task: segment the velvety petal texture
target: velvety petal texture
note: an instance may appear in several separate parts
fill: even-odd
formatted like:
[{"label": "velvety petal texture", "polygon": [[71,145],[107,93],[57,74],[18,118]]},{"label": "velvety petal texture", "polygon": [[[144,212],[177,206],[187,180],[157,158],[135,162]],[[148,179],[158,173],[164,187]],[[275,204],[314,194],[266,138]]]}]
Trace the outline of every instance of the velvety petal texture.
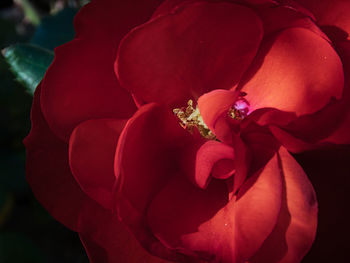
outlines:
[{"label": "velvety petal texture", "polygon": [[350,9],[350,2],[346,0],[336,0],[338,1],[326,0],[321,1],[313,0],[295,0],[301,5],[307,8],[316,16],[317,22],[320,26],[329,26],[332,32],[335,28],[337,31],[341,30],[345,32],[345,38],[349,39],[350,29],[350,19],[349,15]]},{"label": "velvety petal texture", "polygon": [[269,38],[263,43],[259,53],[245,77],[250,79],[242,84],[242,90],[247,93],[246,98],[250,104],[252,110],[265,107],[270,107],[285,111],[289,111],[294,112],[298,115],[312,113],[316,112],[326,105],[330,101],[332,97],[341,98],[344,85],[344,78],[342,64],[337,54],[330,44],[324,39],[309,30],[299,28],[285,29],[274,38]]},{"label": "velvety petal texture", "polygon": [[114,162],[118,139],[121,132],[126,122],[125,120],[100,119],[86,121],[78,125],[74,130],[70,138],[69,145],[69,160],[71,170],[75,178],[84,191],[93,199],[95,200],[107,209],[112,209],[112,191],[115,182],[114,167]]},{"label": "velvety petal texture", "polygon": [[243,262],[248,260],[258,249],[274,227],[280,211],[282,187],[281,176],[276,155],[263,170],[249,179],[241,188],[237,196],[229,201],[221,181],[213,181],[205,191],[195,187],[179,175],[173,178],[152,202],[148,212],[148,218],[151,228],[156,235],[170,246],[174,248],[178,248],[212,262]]},{"label": "velvety petal texture", "polygon": [[119,48],[115,69],[118,78],[123,87],[133,93],[138,101],[165,103],[172,107],[183,107],[189,99],[197,100],[201,94],[214,89],[229,89],[235,85],[249,65],[256,53],[262,37],[262,28],[261,21],[253,11],[246,7],[226,2],[217,3],[203,2],[198,2],[193,4],[183,5],[166,15],[158,17],[148,23],[134,29],[123,39]]},{"label": "velvety petal texture", "polygon": [[92,205],[83,207],[80,223],[80,237],[86,250],[91,263],[119,263],[123,262],[132,263],[167,263],[167,261],[151,255],[143,248],[135,238],[119,220],[116,215],[98,205]]},{"label": "velvety petal texture", "polygon": [[[315,191],[302,167],[289,152],[298,153],[330,145],[350,143],[350,45],[343,33],[350,32],[350,19],[346,17],[350,7],[349,1],[237,0],[130,0],[93,0],[80,10],[75,20],[76,38],[55,50],[55,59],[35,93],[32,111],[32,130],[24,142],[27,149],[27,179],[35,195],[54,218],[78,233],[92,263],[164,263],[169,262],[200,263],[300,263],[311,247],[316,235],[318,207]],[[326,181],[338,181],[338,168],[328,173]],[[203,136],[202,129],[215,136]]]},{"label": "velvety petal texture", "polygon": [[41,95],[41,102],[44,115],[53,131],[58,136],[68,142],[70,134],[76,125],[85,120],[96,118],[126,118],[130,116],[137,107],[133,104],[132,98],[128,93],[121,89],[113,71],[113,56],[114,58],[113,47],[116,44],[98,40],[91,40],[77,39],[56,49],[55,59],[44,77]]},{"label": "velvety petal texture", "polygon": [[[68,141],[70,133],[79,122],[94,118],[126,118],[131,116],[136,108],[129,93],[121,88],[113,70],[113,66],[119,41],[129,30],[150,18],[154,10],[158,5],[160,1],[124,1],[102,0],[95,0],[81,9],[75,20],[76,38],[70,42],[55,49],[55,59],[45,75],[42,86],[41,101],[44,116],[53,132],[62,139]],[[133,8],[136,4],[139,8]]]},{"label": "velvety petal texture", "polygon": [[309,114],[296,118],[290,116],[290,118],[284,113],[279,112],[279,117],[274,114],[275,120],[279,120],[283,115],[285,120],[284,122],[278,121],[279,122],[273,121],[270,117],[265,119],[269,114],[261,114],[259,119],[255,118],[259,115],[254,116],[254,120],[264,125],[270,125],[270,130],[288,150],[296,153],[308,150],[320,148],[332,144],[348,144],[350,141],[350,127],[349,123],[350,109],[350,101],[349,76],[350,46],[348,42],[338,42],[335,43],[338,53],[343,61],[345,81],[343,92],[341,100],[333,99],[321,110],[313,114]]},{"label": "velvety petal texture", "polygon": [[300,262],[309,249],[315,238],[317,223],[317,216],[318,210],[315,192],[310,182],[305,173],[300,166],[283,147],[278,154],[279,160],[283,173],[283,193],[281,211],[275,228],[259,250],[249,262],[282,262]]},{"label": "velvety petal texture", "polygon": [[[117,263],[121,262],[136,263],[142,262],[151,263],[163,263],[168,262],[150,255],[142,248],[132,235],[112,212],[104,208],[89,197],[90,191],[82,190],[75,179],[69,167],[69,145],[55,136],[48,126],[41,112],[40,105],[40,86],[36,89],[32,110],[32,130],[24,142],[27,149],[27,155],[26,172],[27,180],[39,202],[45,207],[54,218],[72,230],[79,232],[91,263]],[[91,147],[96,141],[86,145],[81,145],[82,140],[94,136],[103,144],[103,140],[98,136],[100,132],[110,132],[125,122],[119,121],[92,120],[94,121],[80,124],[75,132],[74,146],[79,148],[73,150],[80,152],[82,158],[87,158],[91,152]],[[90,186],[86,183],[94,183],[92,178],[82,178],[82,186]],[[104,187],[103,182],[107,183],[109,179],[115,180],[114,174],[112,178],[104,178],[96,183]],[[93,172],[94,158],[85,159],[87,163],[92,162],[90,167]],[[91,126],[92,123],[100,125],[100,129]],[[111,168],[113,170],[114,153],[112,155]],[[85,154],[80,147],[84,147],[87,152]],[[77,167],[82,169],[86,171],[85,167]],[[100,167],[101,171],[105,167]],[[93,192],[91,196],[95,197]]]},{"label": "velvety petal texture", "polygon": [[220,118],[228,115],[228,110],[233,107],[234,103],[238,99],[239,92],[234,91],[230,90],[223,90],[217,89],[212,91],[201,96],[198,100],[198,107],[204,122],[208,127],[212,131],[221,139],[225,137],[224,134],[222,137],[222,132],[218,134],[216,130],[216,125]]},{"label": "velvety petal texture", "polygon": [[[215,164],[217,165],[216,172],[214,177],[218,178],[225,179],[232,175],[234,172],[234,152],[233,148],[225,144],[215,141],[209,141],[204,143],[198,151],[196,156],[196,160],[195,181],[200,188],[206,188],[211,179],[210,176]],[[231,169],[225,172],[220,172],[217,170],[221,169],[217,166],[224,166],[223,161],[226,161]],[[221,165],[219,164],[221,160]]]},{"label": "velvety petal texture", "polygon": [[40,106],[40,97],[41,85],[36,90],[33,103],[31,116],[32,120],[32,128],[30,133],[24,141],[27,150],[26,155],[26,177],[28,182],[36,197],[55,219],[59,221],[71,229],[77,230],[80,212],[85,203],[90,202],[89,198],[86,195],[81,189],[71,173],[69,166],[68,153],[68,145],[54,135],[48,126],[42,114]]},{"label": "velvety petal texture", "polygon": [[149,104],[140,108],[133,117],[129,120],[120,137],[116,155],[115,166],[115,172],[118,182],[116,197],[116,203],[119,217],[130,229],[145,248],[154,254],[172,260],[182,258],[176,252],[171,250],[158,240],[150,230],[147,223],[146,215],[148,207],[154,197],[168,182],[172,177],[182,172],[178,170],[181,168],[181,153],[188,144],[191,148],[193,141],[191,135],[181,127],[173,114],[164,107],[154,104]]},{"label": "velvety petal texture", "polygon": [[89,199],[80,188],[70,172],[68,160],[68,145],[56,137],[49,128],[42,114],[40,107],[40,94],[41,86],[39,85],[35,92],[31,115],[32,121],[32,128],[30,133],[24,141],[27,150],[26,155],[27,160],[26,165],[26,172],[27,180],[36,197],[49,212],[53,217],[71,229],[77,230],[78,226],[79,215],[82,207]]}]

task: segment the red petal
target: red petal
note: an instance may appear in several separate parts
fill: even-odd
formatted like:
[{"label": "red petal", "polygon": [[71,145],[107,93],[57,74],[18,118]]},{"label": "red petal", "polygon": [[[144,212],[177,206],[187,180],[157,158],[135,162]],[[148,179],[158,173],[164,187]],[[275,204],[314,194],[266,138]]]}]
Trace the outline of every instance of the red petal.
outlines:
[{"label": "red petal", "polygon": [[86,250],[91,263],[125,263],[123,262],[132,263],[164,263],[169,262],[153,256],[148,253],[141,246],[134,237],[127,229],[122,222],[119,221],[118,218],[109,211],[96,205],[94,206],[88,206],[84,207],[80,223],[80,230],[81,228],[80,237]]},{"label": "red petal", "polygon": [[323,31],[316,25],[314,21],[315,19],[312,13],[294,1],[292,0],[279,0],[279,5],[263,5],[256,10],[263,22],[265,36],[277,33],[288,28],[295,28],[295,27],[308,29],[308,30],[312,31],[327,40],[329,39]]},{"label": "red petal", "polygon": [[261,22],[252,10],[242,6],[230,3],[215,3],[199,2],[194,4],[184,5],[167,15],[158,17],[150,22],[131,31],[121,43],[115,67],[116,72],[122,85],[142,101],[165,103],[172,107],[184,106],[190,98],[197,100],[200,95],[214,89],[229,89],[237,83],[255,55],[262,36]]},{"label": "red petal", "polygon": [[265,42],[252,67],[248,72],[246,77],[252,77],[247,83],[243,84],[243,89],[247,94],[246,98],[250,104],[252,110],[265,107],[276,108],[280,110],[294,112],[299,115],[311,113],[315,112],[325,106],[333,96],[340,98],[343,90],[344,80],[342,65],[340,60],[337,54],[328,42],[311,31],[299,28],[285,29],[274,39],[270,39]]},{"label": "red petal", "polygon": [[121,88],[114,73],[114,63],[120,39],[131,29],[135,26],[146,21],[150,16],[160,1],[156,0],[148,1],[127,1],[97,0],[83,7],[75,19],[75,26],[77,33],[76,39],[56,49],[55,60],[48,70],[43,81],[42,98],[43,112],[50,127],[57,136],[68,141],[71,132],[77,124],[88,119],[101,118],[129,118],[136,108],[129,93]]},{"label": "red petal", "polygon": [[[195,177],[195,181],[199,187],[205,189],[210,181],[210,176],[214,165],[221,160],[234,160],[234,152],[233,148],[225,144],[215,141],[208,141],[202,145],[197,152],[196,161]],[[222,179],[225,179],[232,175],[234,171],[231,170],[229,173],[225,173],[225,175],[221,174],[217,174],[216,178],[217,177],[225,177]]]},{"label": "red petal", "polygon": [[[272,108],[263,108],[253,112],[253,113],[248,116],[250,117],[246,119],[245,122],[248,122],[253,121],[259,125],[263,126],[266,125],[276,125],[280,126],[289,124],[291,122],[297,118],[297,117],[294,113],[288,112],[279,111],[279,110]],[[247,125],[246,123],[243,125]]]},{"label": "red petal", "polygon": [[211,262],[243,262],[249,259],[259,248],[274,227],[279,214],[281,202],[282,180],[279,168],[277,156],[269,161],[264,169],[246,181],[236,197],[228,202],[228,194],[221,180],[213,180],[205,191],[194,186],[184,177],[180,175],[174,176],[156,197],[150,205],[148,213],[148,219],[153,232],[162,240],[172,247],[177,248],[186,253]]},{"label": "red petal", "polygon": [[345,85],[343,92],[343,96],[341,100],[333,100],[325,107],[321,110],[313,114],[302,116],[287,125],[278,125],[279,127],[272,128],[272,131],[275,135],[287,149],[293,152],[299,152],[308,149],[314,149],[324,144],[330,143],[339,144],[346,144],[350,143],[350,87],[348,83],[350,79],[349,63],[350,61],[350,45],[345,42],[337,43],[337,49],[344,63]]},{"label": "red petal", "polygon": [[[255,124],[251,124],[250,126],[246,127],[242,131],[240,136],[245,143],[245,147],[248,154],[249,153],[250,162],[249,165],[250,172],[256,172],[264,167],[267,162],[273,157],[280,146],[280,144],[266,127],[261,127]],[[237,155],[236,153],[237,158],[240,156],[238,151]]]},{"label": "red petal", "polygon": [[101,38],[114,41],[117,44],[124,35],[132,28],[143,23],[150,18],[152,14],[162,1],[163,0],[130,0],[126,1],[104,0],[94,0],[82,8],[77,15],[74,22],[75,29],[76,29],[78,38]]},{"label": "red petal", "polygon": [[[339,120],[339,116],[341,121],[337,125],[333,123],[334,131],[329,137],[324,141],[339,144],[350,144],[350,42],[342,42],[337,44],[337,48],[340,55],[343,61],[344,67],[345,81],[346,81],[344,89],[344,93],[343,98],[340,104],[337,108],[336,115],[330,116],[330,120]],[[326,126],[331,126],[330,124]]]},{"label": "red petal", "polygon": [[284,193],[281,211],[276,227],[255,256],[248,262],[267,262],[271,263],[278,262],[300,262],[310,248],[314,240],[316,233],[318,211],[316,197],[314,190],[309,180],[299,164],[294,159],[283,147],[279,152],[279,156],[284,178]]},{"label": "red petal", "polygon": [[43,88],[41,94],[41,102],[44,115],[46,118],[50,127],[57,136],[68,141],[70,134],[76,125],[85,120],[96,118],[125,118],[131,115],[136,108],[130,95],[120,87],[113,71],[113,64],[116,48],[111,42],[100,40],[88,40],[77,39],[56,49],[56,56],[54,61],[47,72],[43,81]]},{"label": "red petal", "polygon": [[216,124],[218,120],[223,114],[227,115],[228,111],[233,105],[237,98],[239,94],[238,92],[230,90],[219,90],[217,89],[202,95],[198,100],[198,107],[204,122],[208,127],[211,131],[216,132]]},{"label": "red petal", "polygon": [[271,132],[274,136],[285,148],[294,153],[297,153],[309,150],[316,148],[316,145],[312,144],[300,139],[295,137],[291,134],[280,128],[275,126],[270,126],[269,128]]},{"label": "red petal", "polygon": [[146,212],[149,205],[154,197],[174,175],[179,169],[182,150],[192,141],[191,135],[181,127],[173,114],[164,108],[153,104],[149,104],[140,108],[132,118],[127,123],[120,137],[116,155],[116,163],[115,173],[118,177],[117,202],[118,213],[120,217],[128,226],[145,248],[155,254],[168,259],[178,259],[179,255],[167,248],[155,238],[149,230],[147,225]]},{"label": "red petal", "polygon": [[59,221],[72,230],[77,230],[78,221],[82,206],[86,203],[91,201],[80,188],[70,171],[68,160],[68,145],[55,136],[49,128],[45,120],[42,115],[40,107],[40,92],[41,88],[39,84],[36,90],[31,114],[32,122],[32,128],[30,133],[24,141],[27,150],[26,157],[26,174],[27,180],[34,194],[39,201],[54,218]]},{"label": "red petal", "polygon": [[69,159],[72,172],[74,176],[86,194],[99,203],[107,209],[112,209],[112,189],[115,183],[114,166],[115,153],[119,136],[126,122],[127,121],[122,120],[100,119],[98,120],[89,120],[78,125],[74,130],[70,138],[69,147]]},{"label": "red petal", "polygon": [[[154,13],[153,16],[154,17],[161,15],[163,15],[169,13],[177,8],[182,5],[187,4],[194,3],[199,0],[164,0]],[[248,6],[252,5],[252,7],[256,6],[257,5],[264,5],[269,4],[274,6],[276,5],[276,1],[272,0],[235,0],[234,2],[237,4],[248,5]]]},{"label": "red petal", "polygon": [[343,30],[349,34],[350,32],[350,19],[349,15],[350,11],[350,1],[340,1],[324,0],[320,1],[316,0],[295,0],[307,8],[316,16],[318,24],[324,26],[332,26],[337,27],[342,30]]}]

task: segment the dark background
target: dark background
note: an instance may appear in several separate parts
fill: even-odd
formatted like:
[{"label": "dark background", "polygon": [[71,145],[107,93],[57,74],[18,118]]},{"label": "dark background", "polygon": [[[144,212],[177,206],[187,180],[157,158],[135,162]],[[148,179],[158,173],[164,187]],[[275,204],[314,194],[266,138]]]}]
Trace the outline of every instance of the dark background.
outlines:
[{"label": "dark background", "polygon": [[[32,101],[32,95],[30,90],[16,80],[16,76],[12,73],[4,58],[0,56],[0,192],[0,263],[87,263],[88,260],[77,234],[68,230],[50,216],[35,199],[25,180],[25,152],[22,140],[28,134],[30,127],[30,109]],[[311,250],[302,262],[307,263],[333,262],[342,263],[350,262],[350,221],[349,217],[350,201],[350,146],[340,146],[322,150],[305,153],[295,156],[304,168],[315,188],[319,204],[319,225],[316,240]],[[82,1],[45,0],[0,0],[0,49],[16,43],[26,43],[31,42],[52,50],[56,46],[70,40],[74,33],[72,25],[73,16],[83,3]],[[28,11],[23,7],[28,1],[35,10],[37,17],[28,17]],[[60,30],[64,31],[65,38],[60,39]],[[40,18],[41,24],[36,23],[36,18]],[[56,14],[61,14],[58,19]]]},{"label": "dark background", "polygon": [[[30,129],[30,111],[32,100],[30,90],[16,80],[16,76],[11,71],[3,56],[0,55],[0,169],[0,263],[88,263],[87,257],[77,234],[67,229],[51,217],[36,200],[25,180],[25,151],[22,141]],[[0,0],[0,45],[1,49],[13,44],[31,42],[35,37],[37,43],[46,45],[47,48],[51,48],[70,39],[55,39],[53,27],[57,26],[69,33],[67,38],[71,38],[73,29],[72,24],[73,15],[79,7],[76,1],[33,0],[23,2],[29,2],[36,11],[41,21],[41,25],[35,25],[27,15],[22,1]],[[59,13],[63,8],[70,9],[64,13],[64,21],[54,21],[50,19],[52,11]]]}]

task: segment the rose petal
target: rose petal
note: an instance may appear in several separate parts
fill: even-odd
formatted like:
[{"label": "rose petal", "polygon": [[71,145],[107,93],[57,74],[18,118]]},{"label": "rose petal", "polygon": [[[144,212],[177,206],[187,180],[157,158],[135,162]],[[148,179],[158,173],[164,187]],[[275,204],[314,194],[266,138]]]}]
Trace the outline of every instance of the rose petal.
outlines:
[{"label": "rose petal", "polygon": [[[266,125],[275,125],[282,126],[287,125],[291,122],[297,118],[297,116],[293,113],[289,112],[285,112],[272,108],[264,108],[256,110],[249,115],[249,117],[244,121],[247,122],[253,121],[259,125],[263,126]],[[245,122],[244,125],[248,125]]]},{"label": "rose petal", "polygon": [[283,147],[279,151],[279,157],[283,173],[284,183],[284,191],[281,211],[279,217],[277,225],[271,234],[266,240],[258,252],[249,262],[267,262],[271,263],[278,262],[300,262],[310,248],[314,240],[316,233],[318,211],[316,197],[314,190],[309,180],[299,164],[294,159]]},{"label": "rose petal", "polygon": [[274,227],[279,214],[281,202],[282,180],[279,168],[277,155],[268,162],[264,169],[247,180],[236,197],[228,201],[228,193],[222,184],[222,180],[213,180],[205,191],[194,186],[185,177],[180,175],[174,176],[156,197],[151,204],[148,211],[148,219],[151,227],[156,236],[171,247],[177,248],[187,254],[212,262],[245,262],[256,252]]},{"label": "rose petal", "polygon": [[142,101],[164,103],[172,107],[184,106],[189,99],[197,100],[200,95],[213,89],[228,89],[234,86],[248,66],[255,55],[262,36],[261,22],[252,10],[245,7],[230,3],[217,3],[199,2],[194,4],[185,5],[169,14],[157,18],[148,23],[133,30],[123,40],[119,48],[117,60],[115,66],[115,70],[122,86],[127,89]]},{"label": "rose petal", "polygon": [[117,216],[97,205],[85,206],[82,212],[80,223],[80,227],[81,231],[79,235],[84,245],[91,263],[122,263],[120,262],[137,263],[141,262],[146,263],[164,263],[169,262],[153,256],[148,253],[140,245],[135,238],[119,220]]},{"label": "rose petal", "polygon": [[316,25],[314,21],[315,19],[312,13],[308,10],[294,1],[292,0],[279,0],[278,5],[264,5],[260,7],[257,7],[256,11],[259,15],[263,23],[264,29],[264,33],[265,37],[270,36],[288,28],[295,28],[293,27],[303,28],[307,29],[317,34],[328,41],[329,40],[326,34]]},{"label": "rose petal", "polygon": [[[218,161],[223,160],[234,160],[234,152],[233,148],[225,144],[215,141],[208,141],[202,145],[197,152],[196,161],[195,177],[195,181],[199,187],[205,189],[210,181],[210,175],[212,171],[213,167]],[[226,176],[232,175],[232,169]],[[222,173],[215,177],[222,177]],[[222,178],[225,179],[227,178]]]},{"label": "rose petal", "polygon": [[24,141],[26,148],[26,178],[34,194],[39,201],[54,218],[62,223],[67,227],[73,230],[77,230],[78,221],[82,206],[91,201],[80,188],[70,171],[68,160],[68,145],[55,136],[49,128],[41,112],[40,105],[40,96],[41,86],[39,85],[36,90],[34,97],[31,116],[32,122],[32,128],[30,133]]},{"label": "rose petal", "polygon": [[127,123],[120,137],[116,154],[115,167],[115,172],[118,182],[116,202],[119,216],[127,225],[144,247],[152,253],[166,259],[179,260],[180,255],[166,247],[156,238],[152,234],[147,224],[146,213],[148,206],[154,197],[174,175],[181,166],[180,161],[182,150],[187,145],[191,145],[192,139],[190,134],[182,128],[172,113],[164,108],[154,104],[149,104],[140,108],[132,118]]},{"label": "rose petal", "polygon": [[247,82],[243,81],[243,91],[247,93],[246,97],[252,109],[256,109],[265,107],[276,108],[283,111],[289,111],[294,112],[298,115],[313,113],[320,109],[328,103],[332,97],[340,98],[342,94],[344,83],[344,79],[341,61],[332,47],[327,41],[310,31],[299,28],[293,28],[282,31],[276,38],[265,41],[261,50],[251,68],[245,77],[250,78]]},{"label": "rose petal", "polygon": [[143,23],[150,18],[152,14],[162,1],[163,0],[132,0],[126,1],[104,0],[94,0],[79,10],[79,11],[74,21],[74,25],[77,34],[77,38],[100,38],[109,39],[114,41],[118,41],[132,28]]},{"label": "rose petal", "polygon": [[119,136],[126,122],[123,120],[103,119],[86,121],[78,125],[74,130],[70,138],[69,145],[69,159],[72,172],[75,178],[82,188],[84,192],[107,209],[112,209],[112,189],[115,183],[114,166],[115,153]]},{"label": "rose petal", "polygon": [[350,73],[349,67],[350,55],[350,45],[346,42],[337,42],[336,47],[339,54],[343,61],[344,66],[345,84],[343,92],[343,96],[341,100],[333,100],[325,107],[321,110],[313,114],[301,116],[297,120],[279,128],[273,128],[272,132],[273,132],[286,148],[293,152],[300,152],[309,149],[315,149],[331,143],[336,144],[346,144],[350,143],[350,127],[349,123],[350,117],[350,91],[349,87]]},{"label": "rose petal", "polygon": [[[336,44],[339,53],[343,61],[344,67],[345,80],[345,84],[343,98],[340,104],[337,109],[336,116],[334,115],[329,118],[332,120],[341,120],[337,125],[335,124],[332,126],[335,128],[333,133],[327,138],[323,141],[339,144],[350,144],[350,42],[342,42]],[[330,124],[325,127],[331,126]]]},{"label": "rose petal", "polygon": [[350,33],[350,19],[349,15],[350,11],[350,1],[339,1],[325,0],[321,1],[313,0],[298,0],[296,1],[307,8],[316,16],[318,24],[323,26],[325,25],[330,26],[334,26],[344,31],[348,34]]},{"label": "rose petal", "polygon": [[75,27],[78,34],[74,40],[56,49],[55,54],[55,60],[48,70],[43,81],[41,98],[43,113],[50,127],[57,136],[68,141],[71,132],[77,124],[88,119],[101,118],[126,118],[131,116],[136,109],[130,94],[121,88],[114,73],[113,66],[120,40],[131,28],[144,22],[149,18],[160,1],[124,1],[98,0],[84,6],[75,19]]},{"label": "rose petal", "polygon": [[291,134],[280,128],[276,126],[269,126],[269,128],[271,132],[274,136],[285,148],[294,153],[297,153],[309,150],[315,149],[316,145],[307,142],[295,137]]},{"label": "rose petal", "polygon": [[130,116],[136,108],[130,95],[120,87],[113,71],[113,58],[115,55],[116,49],[111,42],[105,42],[99,39],[86,41],[81,39],[76,39],[56,49],[55,60],[48,70],[43,81],[43,86],[41,94],[41,102],[44,115],[47,120],[50,127],[56,135],[65,140],[68,141],[70,134],[76,125],[85,120],[96,118],[126,118]]},{"label": "rose petal", "polygon": [[239,94],[238,92],[230,90],[221,90],[217,89],[202,95],[198,100],[198,107],[204,122],[212,132],[213,130],[214,134],[216,130],[215,127],[218,120],[223,114],[227,115],[228,111],[233,105],[237,98]]},{"label": "rose petal", "polygon": [[[152,17],[155,17],[169,13],[177,8],[182,5],[187,4],[194,3],[199,0],[164,0],[154,13]],[[234,2],[237,4],[247,5],[251,5],[251,7],[256,7],[256,5],[265,5],[267,4],[275,6],[277,4],[276,1],[272,0],[235,0]]]},{"label": "rose petal", "polygon": [[[254,173],[263,168],[268,161],[273,157],[280,146],[280,143],[276,140],[267,127],[261,127],[253,123],[243,129],[240,135],[242,140],[245,142],[245,147],[248,155],[249,152],[249,173]],[[237,153],[237,159],[240,153]]]}]

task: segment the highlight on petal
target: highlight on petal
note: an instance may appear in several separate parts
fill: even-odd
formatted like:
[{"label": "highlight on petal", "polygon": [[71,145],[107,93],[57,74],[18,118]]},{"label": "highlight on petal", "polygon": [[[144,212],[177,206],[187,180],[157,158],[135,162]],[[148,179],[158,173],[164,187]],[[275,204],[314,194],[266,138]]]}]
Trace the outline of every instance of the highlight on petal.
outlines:
[{"label": "highlight on petal", "polygon": [[92,202],[80,188],[70,171],[68,159],[68,146],[66,143],[55,136],[48,126],[42,114],[40,107],[40,94],[41,88],[40,83],[35,92],[31,115],[32,123],[32,128],[30,134],[25,138],[24,143],[26,147],[26,178],[35,196],[38,200],[53,217],[69,228],[76,231],[78,230],[78,223],[81,210],[85,203]]},{"label": "highlight on petal", "polygon": [[205,122],[209,129],[215,133],[215,127],[218,120],[223,114],[227,114],[228,110],[232,107],[237,98],[238,98],[239,92],[231,90],[221,90],[217,89],[202,95],[198,100],[198,107],[204,122]]},{"label": "highlight on petal", "polygon": [[318,211],[316,197],[314,189],[305,173],[301,167],[287,151],[282,147],[279,151],[278,155],[283,175],[283,193],[281,210],[277,224],[275,228],[259,250],[249,262],[255,263],[266,262],[272,263],[283,262],[300,262],[305,255],[309,250],[315,238],[317,225],[317,217]]},{"label": "highlight on petal", "polygon": [[227,2],[198,2],[193,4],[183,5],[165,16],[160,16],[133,30],[124,38],[119,47],[118,55],[115,65],[115,71],[122,86],[133,94],[138,100],[148,103],[152,102],[163,103],[175,108],[185,104],[190,99],[197,100],[201,95],[214,89],[230,89],[238,82],[257,52],[263,33],[260,19],[250,8]]},{"label": "highlight on petal", "polygon": [[346,144],[350,143],[350,91],[348,82],[350,75],[349,65],[350,57],[350,45],[346,42],[336,42],[336,48],[343,62],[344,68],[345,83],[343,91],[343,95],[341,100],[333,100],[321,110],[315,113],[301,116],[294,121],[284,125],[276,125],[277,127],[270,127],[271,130],[275,135],[287,149],[293,152],[300,152],[309,149],[315,149],[328,144]]},{"label": "highlight on petal", "polygon": [[69,160],[71,170],[75,178],[85,193],[100,204],[107,209],[112,209],[112,190],[115,182],[114,165],[115,153],[119,136],[126,122],[125,120],[109,119],[88,120],[77,126],[72,133],[69,143]]},{"label": "highlight on petal", "polygon": [[331,45],[323,38],[308,30],[300,28],[291,28],[283,31],[274,38],[270,38],[263,43],[260,51],[244,79],[241,84],[242,90],[247,93],[246,99],[248,100],[252,109],[257,109],[266,107],[271,108],[277,108],[278,110],[294,112],[298,115],[313,113],[325,106],[330,101],[332,97],[341,98],[344,84],[344,78],[342,64],[337,54]]},{"label": "highlight on petal", "polygon": [[237,195],[229,201],[228,190],[222,180],[213,179],[205,190],[196,187],[183,176],[179,174],[171,179],[163,189],[159,192],[150,205],[148,211],[148,221],[152,230],[156,236],[170,247],[175,248],[192,257],[211,262],[244,262],[254,255],[275,227],[281,206],[282,180],[277,155],[275,155],[262,170],[247,180],[242,186]]}]

